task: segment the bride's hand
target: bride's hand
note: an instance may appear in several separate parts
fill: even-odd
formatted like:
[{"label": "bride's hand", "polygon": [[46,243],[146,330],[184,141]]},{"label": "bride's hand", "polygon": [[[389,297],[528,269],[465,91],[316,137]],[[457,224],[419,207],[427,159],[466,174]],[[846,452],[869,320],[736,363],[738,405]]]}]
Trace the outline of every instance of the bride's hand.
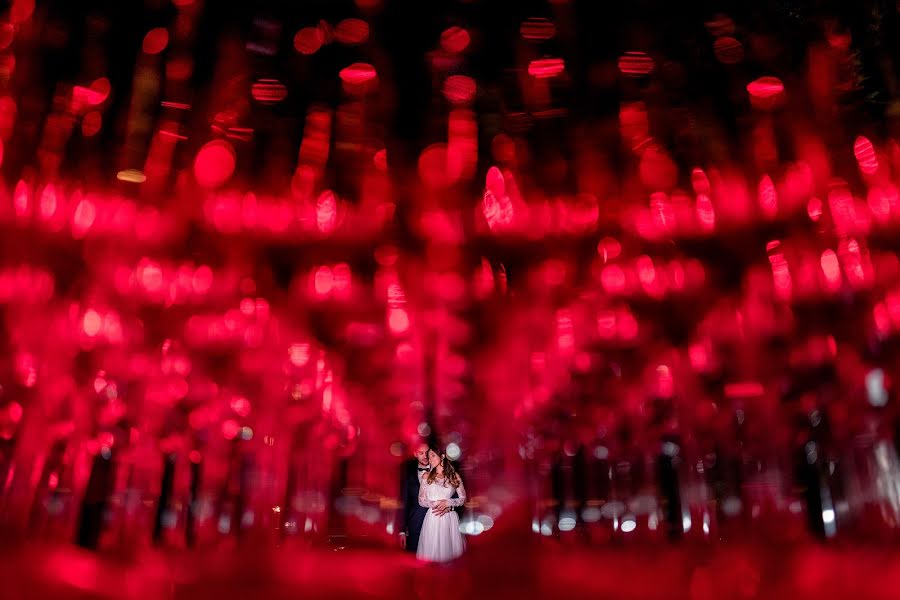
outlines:
[{"label": "bride's hand", "polygon": [[449,511],[447,500],[440,500],[433,506],[432,510],[436,516],[441,516]]}]

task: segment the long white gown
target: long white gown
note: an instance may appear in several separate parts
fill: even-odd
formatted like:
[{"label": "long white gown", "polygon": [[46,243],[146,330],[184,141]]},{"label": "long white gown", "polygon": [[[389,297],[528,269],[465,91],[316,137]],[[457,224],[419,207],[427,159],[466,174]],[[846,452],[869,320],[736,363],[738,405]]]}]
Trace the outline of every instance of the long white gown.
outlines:
[{"label": "long white gown", "polygon": [[[434,562],[445,562],[458,557],[465,551],[466,544],[459,527],[459,518],[456,511],[451,511],[441,516],[435,515],[432,510],[428,510],[422,526],[417,552],[417,559]],[[461,478],[459,487],[455,489],[459,498],[450,499],[454,492],[454,488],[445,482],[437,480],[430,484],[426,483],[426,475],[420,479],[420,488],[418,498],[420,506],[431,509],[441,500],[448,500],[448,506],[458,507],[463,505],[466,501],[466,493]]]}]

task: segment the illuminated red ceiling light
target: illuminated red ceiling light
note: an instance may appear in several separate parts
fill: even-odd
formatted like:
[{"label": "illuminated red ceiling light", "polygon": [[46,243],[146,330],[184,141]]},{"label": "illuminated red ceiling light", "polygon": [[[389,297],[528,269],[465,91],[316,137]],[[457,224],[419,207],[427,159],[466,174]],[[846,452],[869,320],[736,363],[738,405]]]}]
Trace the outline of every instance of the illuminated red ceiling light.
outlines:
[{"label": "illuminated red ceiling light", "polygon": [[762,99],[771,98],[779,95],[784,92],[784,86],[781,80],[775,77],[768,76],[764,76],[748,84],[747,89],[751,96]]},{"label": "illuminated red ceiling light", "polygon": [[315,271],[313,279],[315,292],[320,296],[327,296],[333,291],[334,279],[332,269],[327,266],[321,266]]},{"label": "illuminated red ceiling light", "polygon": [[194,173],[197,180],[200,185],[207,188],[215,188],[226,182],[234,172],[236,165],[236,155],[232,145],[222,139],[207,143],[198,153],[194,163]]},{"label": "illuminated red ceiling light", "polygon": [[714,43],[714,52],[718,61],[724,64],[736,64],[742,62],[744,58],[744,49],[740,42],[735,37],[719,37]]},{"label": "illuminated red ceiling light", "polygon": [[766,76],[758,79],[748,84],[747,87],[751,104],[755,107],[763,109],[769,109],[778,105],[782,101],[784,90],[784,86],[781,80],[775,77]]},{"label": "illuminated red ceiling light", "polygon": [[597,247],[597,252],[601,257],[604,262],[613,260],[621,254],[622,248],[620,243],[614,238],[610,237],[606,237],[601,239]]},{"label": "illuminated red ceiling light", "polygon": [[443,87],[443,93],[447,100],[455,104],[465,104],[469,102],[474,98],[476,91],[476,86],[475,82],[472,78],[461,75],[453,75],[446,80]]},{"label": "illuminated red ceiling light", "polygon": [[368,39],[370,30],[367,22],[360,19],[351,18],[345,19],[338,23],[334,30],[334,39],[340,43],[350,45],[362,44]]},{"label": "illuminated red ceiling light", "polygon": [[329,233],[333,232],[337,224],[338,208],[337,199],[332,191],[326,189],[319,197],[316,204],[316,221],[317,229],[323,233]]},{"label": "illuminated red ceiling light", "polygon": [[81,127],[82,135],[85,137],[91,137],[99,132],[102,126],[102,114],[98,111],[91,111],[86,114],[82,120]]},{"label": "illuminated red ceiling light", "polygon": [[409,315],[405,309],[397,308],[399,309],[392,309],[388,311],[388,326],[392,333],[397,334],[401,334],[405,332],[409,329],[410,323]]},{"label": "illuminated red ceiling light", "polygon": [[144,37],[142,45],[142,50],[145,54],[152,55],[159,54],[167,47],[169,40],[169,36],[168,31],[164,28],[161,27],[150,30]]},{"label": "illuminated red ceiling light", "polygon": [[107,99],[111,91],[111,87],[108,79],[104,78],[100,78],[92,82],[89,87],[79,86],[75,86],[73,90],[73,99],[76,104],[94,106],[101,104]]},{"label": "illuminated red ceiling light", "polygon": [[354,63],[340,71],[339,76],[345,83],[353,85],[360,85],[371,81],[376,78],[377,74],[375,69],[372,65],[365,63]]},{"label": "illuminated red ceiling light", "polygon": [[381,149],[376,152],[373,157],[373,162],[376,168],[381,172],[387,172],[388,164],[387,153],[386,149]]},{"label": "illuminated red ceiling light", "polygon": [[322,31],[317,27],[306,27],[299,30],[294,36],[293,45],[297,52],[305,55],[309,55],[313,54],[319,50],[325,41],[325,37]]},{"label": "illuminated red ceiling light", "polygon": [[462,53],[469,45],[471,41],[470,35],[465,29],[458,27],[450,27],[441,33],[440,42],[441,48],[450,53]]},{"label": "illuminated red ceiling light", "polygon": [[618,63],[619,70],[624,74],[632,76],[642,76],[651,73],[655,67],[655,61],[644,52],[630,51],[620,57]]},{"label": "illuminated red ceiling light", "polygon": [[815,222],[821,217],[822,213],[822,203],[820,199],[814,197],[809,200],[807,204],[807,213],[810,219]]},{"label": "illuminated red ceiling light", "polygon": [[560,58],[550,58],[546,59],[541,59],[530,61],[528,68],[528,73],[532,76],[538,79],[555,77],[564,71],[565,67],[564,61]]},{"label": "illuminated red ceiling light", "polygon": [[826,286],[828,290],[834,292],[840,288],[841,278],[841,272],[838,258],[835,252],[831,249],[827,249],[821,254],[820,261],[820,265],[826,280]]},{"label": "illuminated red ceiling light", "polygon": [[877,171],[879,166],[875,150],[870,140],[865,137],[861,136],[856,138],[853,150],[861,172],[867,175],[873,174]]},{"label": "illuminated red ceiling light", "polygon": [[102,325],[102,316],[93,309],[89,309],[85,314],[82,320],[82,326],[84,333],[90,337],[96,337],[100,332]]},{"label": "illuminated red ceiling light", "polygon": [[530,18],[523,22],[520,27],[520,34],[525,39],[539,41],[548,40],[555,36],[556,32],[555,26],[549,20],[542,18]]},{"label": "illuminated red ceiling light", "polygon": [[287,97],[288,93],[286,86],[282,83],[273,79],[262,79],[251,86],[251,95],[257,101],[264,104],[274,104],[283,100]]},{"label": "illuminated red ceiling light", "polygon": [[764,394],[764,387],[758,382],[750,381],[748,382],[743,382],[727,384],[725,386],[725,396],[729,398],[745,398],[761,396]]},{"label": "illuminated red ceiling light", "polygon": [[778,209],[778,198],[776,189],[772,180],[767,174],[761,180],[758,186],[758,199],[760,207],[764,215],[768,218],[772,218],[777,215]]}]

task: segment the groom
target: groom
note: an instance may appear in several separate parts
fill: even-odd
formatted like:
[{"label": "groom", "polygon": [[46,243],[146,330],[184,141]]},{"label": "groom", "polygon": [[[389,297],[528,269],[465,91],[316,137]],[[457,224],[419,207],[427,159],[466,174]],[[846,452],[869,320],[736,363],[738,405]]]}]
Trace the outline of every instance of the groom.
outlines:
[{"label": "groom", "polygon": [[[415,446],[413,458],[404,461],[401,474],[401,487],[400,500],[402,507],[399,513],[399,522],[398,527],[400,538],[401,547],[412,553],[416,553],[423,522],[428,509],[419,505],[418,496],[421,476],[430,470],[428,459],[428,445],[423,442]],[[450,511],[452,507],[446,507],[440,511],[436,510],[436,514],[442,515]]]}]

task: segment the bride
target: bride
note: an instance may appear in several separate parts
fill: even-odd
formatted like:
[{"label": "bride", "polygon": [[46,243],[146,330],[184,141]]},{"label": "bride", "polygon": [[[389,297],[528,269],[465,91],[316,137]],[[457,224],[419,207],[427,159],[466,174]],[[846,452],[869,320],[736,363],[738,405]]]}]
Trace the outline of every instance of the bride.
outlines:
[{"label": "bride", "polygon": [[[466,493],[461,479],[446,456],[430,448],[428,454],[430,471],[422,475],[418,499],[420,505],[430,509],[426,514],[422,527],[416,557],[424,561],[440,562],[449,561],[461,555],[465,549],[465,541],[460,531],[458,514],[452,510],[448,512],[444,509],[462,506],[466,501]],[[455,491],[459,498],[451,498]]]}]

